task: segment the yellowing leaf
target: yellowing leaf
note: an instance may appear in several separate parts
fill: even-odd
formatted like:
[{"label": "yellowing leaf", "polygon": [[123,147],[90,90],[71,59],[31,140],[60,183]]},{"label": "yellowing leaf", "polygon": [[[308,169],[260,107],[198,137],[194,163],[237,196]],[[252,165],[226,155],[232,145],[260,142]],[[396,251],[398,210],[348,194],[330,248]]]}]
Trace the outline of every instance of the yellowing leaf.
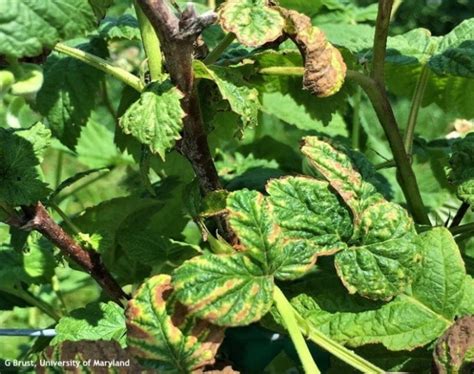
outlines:
[{"label": "yellowing leaf", "polygon": [[127,311],[127,342],[131,352],[146,366],[157,368],[161,372],[184,372],[188,373],[213,363],[215,354],[224,337],[224,330],[203,321],[189,319],[185,308],[181,305],[171,302],[170,297],[172,290],[171,277],[166,275],[159,275],[149,279],[138,289],[133,298],[128,304]]},{"label": "yellowing leaf", "polygon": [[173,273],[173,285],[177,299],[188,307],[189,311],[199,317],[218,325],[225,326],[234,326],[247,325],[260,319],[268,312],[272,304],[273,296],[273,277],[265,273],[262,269],[243,254],[222,255],[206,254],[192,259],[186,262]]},{"label": "yellowing leaf", "polygon": [[180,132],[183,126],[183,117],[186,115],[182,109],[180,101],[183,97],[182,93],[168,81],[161,83],[154,83],[143,93],[138,101],[131,105],[125,113],[120,119],[120,124],[125,134],[131,134],[143,144],[148,145],[152,153],[159,154],[164,161],[166,152],[172,148],[177,140],[181,138]]},{"label": "yellowing leaf", "polygon": [[228,0],[224,2],[219,11],[219,19],[223,29],[236,35],[240,43],[250,47],[257,47],[274,40],[281,36],[284,25],[284,20],[279,12],[269,7],[266,0]]}]

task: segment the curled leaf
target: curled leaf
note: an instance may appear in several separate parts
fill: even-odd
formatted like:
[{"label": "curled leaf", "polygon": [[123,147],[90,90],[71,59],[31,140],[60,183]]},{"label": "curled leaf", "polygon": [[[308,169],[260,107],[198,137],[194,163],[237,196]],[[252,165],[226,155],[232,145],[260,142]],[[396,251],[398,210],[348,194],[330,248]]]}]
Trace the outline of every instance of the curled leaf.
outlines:
[{"label": "curled leaf", "polygon": [[344,83],[347,68],[340,52],[326,38],[325,34],[318,28],[313,26],[309,17],[296,11],[279,8],[286,21],[285,32],[289,35],[299,48],[304,59],[305,67],[305,72],[303,80],[303,87],[319,97],[325,97],[330,96],[338,92]]},{"label": "curled leaf", "polygon": [[158,275],[147,280],[137,291],[133,298],[129,302],[127,310],[127,342],[131,352],[146,366],[157,368],[161,372],[192,372],[213,363],[216,352],[224,337],[224,330],[201,320],[197,320],[189,317],[188,312],[182,305],[173,301],[171,297],[173,289],[170,283],[172,278],[167,275]]},{"label": "curled leaf", "polygon": [[269,7],[266,0],[227,0],[221,7],[219,11],[219,17],[222,28],[227,31],[235,34],[241,44],[251,47],[257,47],[269,42],[276,40],[282,33],[285,22],[281,14],[276,10]]}]

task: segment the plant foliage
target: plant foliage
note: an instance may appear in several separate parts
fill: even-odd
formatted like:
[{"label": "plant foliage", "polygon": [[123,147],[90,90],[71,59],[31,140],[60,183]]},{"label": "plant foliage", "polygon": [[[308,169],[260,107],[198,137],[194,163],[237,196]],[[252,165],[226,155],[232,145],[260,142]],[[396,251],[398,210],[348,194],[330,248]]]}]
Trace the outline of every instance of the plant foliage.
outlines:
[{"label": "plant foliage", "polygon": [[[419,9],[410,2],[346,0],[232,0],[185,2],[166,0],[5,0],[0,2],[0,312],[0,372],[12,362],[37,362],[37,372],[56,371],[44,362],[68,362],[61,370],[94,372],[227,373],[235,372],[378,373],[388,372],[461,373],[471,370],[474,359],[474,213],[474,105],[474,19],[461,12],[468,6],[452,0],[448,18],[437,12],[433,3]],[[440,19],[437,27],[421,28],[434,13]]]}]

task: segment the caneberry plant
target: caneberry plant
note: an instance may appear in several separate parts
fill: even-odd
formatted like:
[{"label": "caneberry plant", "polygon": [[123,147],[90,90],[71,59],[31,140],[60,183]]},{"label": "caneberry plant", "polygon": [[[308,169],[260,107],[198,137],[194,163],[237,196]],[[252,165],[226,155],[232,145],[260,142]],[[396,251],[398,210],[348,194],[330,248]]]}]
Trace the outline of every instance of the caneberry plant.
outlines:
[{"label": "caneberry plant", "polygon": [[169,0],[3,0],[0,4],[0,313],[0,344],[5,367],[14,360],[36,362],[37,372],[49,372],[48,363],[60,362],[72,370],[76,362],[86,371],[181,373],[286,372],[380,373],[391,371],[466,373],[473,369],[474,355],[474,139],[474,17],[435,27],[446,34],[433,37],[426,28],[408,29],[396,16],[405,6],[394,0],[365,1],[233,0],[186,3]]}]

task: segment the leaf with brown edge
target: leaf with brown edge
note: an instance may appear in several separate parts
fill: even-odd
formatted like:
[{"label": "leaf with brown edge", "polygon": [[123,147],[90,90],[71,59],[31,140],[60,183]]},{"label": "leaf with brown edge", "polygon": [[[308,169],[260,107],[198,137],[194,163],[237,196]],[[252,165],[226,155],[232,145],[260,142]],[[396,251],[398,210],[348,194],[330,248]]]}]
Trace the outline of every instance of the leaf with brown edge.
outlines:
[{"label": "leaf with brown edge", "polygon": [[[81,373],[85,372],[90,373],[97,374],[118,372],[121,373],[145,373],[152,372],[141,367],[131,354],[126,350],[121,348],[117,342],[113,341],[82,340],[80,341],[65,341],[57,345],[47,347],[41,354],[41,359],[37,363],[37,367],[36,372],[42,374],[54,372]],[[63,362],[64,366],[59,369],[41,365],[43,361],[52,362]],[[82,366],[76,367],[75,362],[83,363],[84,362],[90,360],[90,366]],[[110,362],[117,362],[116,367],[107,367]],[[127,366],[118,367],[120,363]]]},{"label": "leaf with brown edge", "polygon": [[445,333],[438,341],[433,353],[434,365],[438,374],[459,373],[471,373],[474,369],[474,317],[464,317],[456,321]]},{"label": "leaf with brown edge", "polygon": [[256,264],[241,252],[230,255],[218,255],[207,253],[201,256],[191,259],[175,270],[173,277],[173,285],[176,298],[182,303],[188,307],[189,312],[198,317],[220,326],[238,326],[247,325],[257,321],[267,313],[273,303],[273,277],[265,273],[260,266]]},{"label": "leaf with brown edge", "polygon": [[158,275],[147,280],[136,292],[133,299],[129,301],[127,309],[127,342],[133,355],[137,357],[144,366],[155,368],[164,372],[168,371],[177,372],[192,372],[214,362],[214,357],[224,337],[224,330],[207,322],[189,317],[187,309],[174,301],[171,283],[171,277],[167,275]]},{"label": "leaf with brown edge", "polygon": [[373,185],[363,180],[362,175],[357,171],[353,161],[341,146],[336,146],[313,136],[308,136],[303,139],[303,144],[301,150],[313,168],[325,178],[338,193],[352,211],[354,218],[354,225],[357,226],[360,220],[360,216],[366,207],[371,205],[379,201],[384,201],[383,197],[378,193]]},{"label": "leaf with brown edge", "polygon": [[245,251],[246,255],[258,262],[269,275],[274,271],[275,265],[283,253],[283,249],[281,243],[281,228],[277,224],[274,218],[272,205],[270,205],[264,195],[258,192],[245,189],[229,194],[227,201],[227,207],[229,215],[229,222],[232,228],[240,239],[241,249]]},{"label": "leaf with brown edge", "polygon": [[275,40],[282,35],[284,24],[284,20],[280,13],[268,6],[267,0],[226,0],[219,10],[219,18],[221,26],[225,31],[234,33],[241,44],[251,47],[257,47]]},{"label": "leaf with brown edge", "polygon": [[299,48],[304,59],[305,71],[303,79],[303,87],[318,97],[328,97],[338,92],[341,88],[345,79],[347,68],[340,52],[327,40],[323,31],[312,25],[311,20],[308,16],[293,10],[287,10],[283,8],[279,8],[286,21],[285,29],[285,33],[288,34]]},{"label": "leaf with brown edge", "polygon": [[240,240],[240,248],[246,256],[250,257],[259,264],[265,274],[272,275],[281,280],[297,279],[304,275],[314,264],[318,255],[333,253],[339,249],[334,238],[329,237],[319,241],[312,242],[303,236],[289,234],[289,230],[285,229],[278,217],[278,209],[273,202],[259,192],[244,189],[230,194],[227,199],[227,204],[229,215],[229,223]]}]

